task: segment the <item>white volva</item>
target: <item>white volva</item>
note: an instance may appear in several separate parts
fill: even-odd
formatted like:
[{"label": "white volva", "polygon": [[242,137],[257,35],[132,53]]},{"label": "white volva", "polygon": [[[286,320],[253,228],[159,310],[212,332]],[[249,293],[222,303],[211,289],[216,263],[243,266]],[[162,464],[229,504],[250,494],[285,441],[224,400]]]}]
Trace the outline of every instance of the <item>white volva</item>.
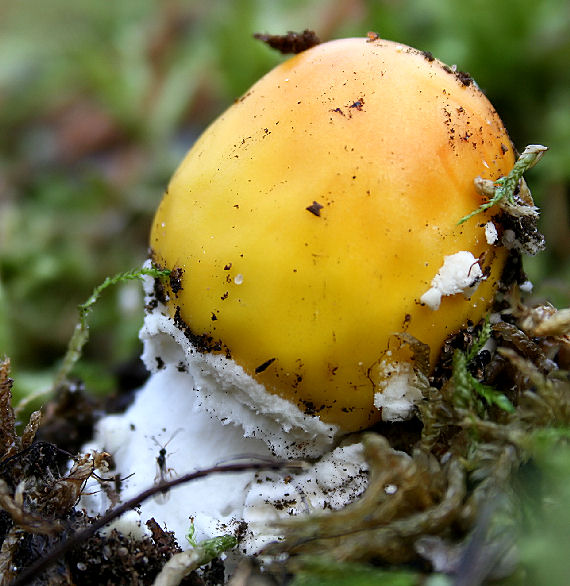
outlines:
[{"label": "white volva", "polygon": [[[215,475],[180,486],[147,501],[112,525],[124,533],[140,535],[148,531],[144,523],[153,517],[163,528],[174,532],[181,547],[189,547],[188,534],[193,523],[195,539],[199,540],[223,534],[238,533],[243,536],[239,548],[250,554],[279,536],[271,522],[294,515],[339,508],[355,499],[365,489],[367,476],[360,442],[333,447],[338,429],[313,417],[304,415],[296,406],[269,393],[232,361],[220,355],[202,354],[193,347],[167,314],[166,308],[160,304],[147,315],[140,336],[144,343],[143,360],[152,375],[138,392],[134,402],[124,414],[105,416],[97,425],[95,437],[85,450],[104,450],[112,454],[116,469],[111,472],[122,476],[120,500],[132,498],[163,478],[167,479],[218,464],[281,458],[310,458],[314,461],[299,472],[249,472]],[[105,493],[90,486],[79,504],[93,514],[102,514],[111,504]],[[152,279],[146,278],[146,292],[152,294]]]}]

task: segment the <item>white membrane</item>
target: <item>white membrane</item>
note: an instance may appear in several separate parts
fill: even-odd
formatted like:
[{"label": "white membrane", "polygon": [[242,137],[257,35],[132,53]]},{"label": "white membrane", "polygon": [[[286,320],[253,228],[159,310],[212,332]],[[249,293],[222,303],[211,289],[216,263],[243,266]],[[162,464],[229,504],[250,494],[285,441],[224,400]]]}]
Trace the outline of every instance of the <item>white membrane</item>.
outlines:
[{"label": "white membrane", "polygon": [[[183,485],[145,501],[137,509],[122,516],[113,526],[125,533],[140,535],[149,532],[144,523],[153,518],[166,530],[173,531],[181,547],[189,548],[188,535],[193,524],[196,540],[230,533],[241,534],[240,549],[247,553],[255,553],[265,544],[278,538],[280,534],[271,523],[291,516],[339,508],[354,500],[366,487],[367,469],[360,442],[334,448],[338,427],[324,423],[317,417],[304,415],[296,406],[268,392],[238,365],[224,356],[198,353],[168,315],[165,306],[159,303],[147,315],[140,336],[144,344],[143,359],[151,374],[146,384],[138,391],[134,402],[123,415],[108,415],[98,422],[94,439],[83,451],[104,450],[112,454],[116,469],[110,473],[121,477],[121,502],[134,497],[163,478],[168,479],[218,464],[279,458],[312,459],[302,470],[265,473],[246,472],[214,475]],[[93,514],[103,514],[110,505],[110,501],[95,479],[91,480],[78,506]],[[145,284],[148,304],[152,301],[153,280],[148,277]]]}]

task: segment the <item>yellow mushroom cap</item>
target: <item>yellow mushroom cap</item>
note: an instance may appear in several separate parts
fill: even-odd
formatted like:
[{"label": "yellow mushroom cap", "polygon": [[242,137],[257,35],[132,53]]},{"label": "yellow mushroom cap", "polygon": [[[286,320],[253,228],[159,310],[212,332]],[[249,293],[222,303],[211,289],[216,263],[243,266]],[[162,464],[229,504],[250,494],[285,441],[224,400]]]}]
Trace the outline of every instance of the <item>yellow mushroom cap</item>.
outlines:
[{"label": "yellow mushroom cap", "polygon": [[[393,334],[403,331],[429,346],[433,364],[445,339],[471,321],[476,323],[488,309],[507,256],[506,249],[486,243],[485,228],[493,209],[458,227],[457,221],[483,203],[474,186],[474,178],[496,179],[512,170],[514,155],[509,137],[492,105],[470,79],[449,69],[428,54],[389,41],[354,38],[324,43],[293,57],[267,74],[208,128],[187,155],[173,177],[155,217],[150,239],[154,263],[174,270],[168,310],[200,351],[225,353],[270,392],[289,400],[308,413],[348,431],[364,428],[382,418],[373,396],[383,388],[377,366],[385,363]],[[485,277],[469,299],[460,292],[444,296],[437,311],[420,301],[448,257],[462,251],[471,253]]]}]

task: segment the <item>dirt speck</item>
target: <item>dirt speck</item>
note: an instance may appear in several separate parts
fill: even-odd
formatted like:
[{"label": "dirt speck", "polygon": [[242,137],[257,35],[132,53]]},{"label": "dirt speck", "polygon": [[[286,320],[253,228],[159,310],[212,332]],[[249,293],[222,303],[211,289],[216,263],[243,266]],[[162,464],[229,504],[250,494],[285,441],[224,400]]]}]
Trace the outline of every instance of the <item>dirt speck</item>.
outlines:
[{"label": "dirt speck", "polygon": [[313,203],[309,206],[305,208],[308,211],[319,218],[321,214],[320,211],[324,206],[315,201],[313,201]]},{"label": "dirt speck", "polygon": [[464,86],[470,86],[474,81],[468,72],[459,71],[455,69],[455,66],[451,67],[443,64],[442,68],[448,73],[452,75]]},{"label": "dirt speck", "polygon": [[177,296],[178,292],[182,289],[182,285],[181,281],[183,273],[183,270],[180,268],[174,268],[171,272],[169,277],[170,287],[174,295]]},{"label": "dirt speck", "polygon": [[270,47],[278,51],[283,54],[297,54],[302,52],[317,45],[321,42],[315,32],[307,29],[300,33],[290,31],[286,34],[282,35],[274,35],[257,33],[253,35],[255,39],[262,41]]},{"label": "dirt speck", "polygon": [[208,352],[224,352],[229,359],[231,355],[229,348],[219,340],[214,339],[214,337],[209,334],[198,334],[194,333],[181,316],[180,307],[177,306],[174,317],[174,322],[177,328],[183,332],[185,336],[195,347],[198,351],[203,353]]},{"label": "dirt speck", "polygon": [[274,357],[267,360],[260,365],[255,368],[255,373],[258,374],[263,372],[277,359]]},{"label": "dirt speck", "polygon": [[349,108],[355,109],[358,111],[363,111],[364,101],[363,97],[358,99],[349,106]]}]

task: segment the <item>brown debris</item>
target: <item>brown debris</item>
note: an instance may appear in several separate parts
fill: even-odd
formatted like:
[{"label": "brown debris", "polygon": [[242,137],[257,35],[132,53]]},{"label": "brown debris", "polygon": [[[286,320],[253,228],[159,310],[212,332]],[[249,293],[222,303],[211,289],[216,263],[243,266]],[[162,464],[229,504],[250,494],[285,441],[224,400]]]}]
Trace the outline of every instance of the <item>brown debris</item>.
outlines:
[{"label": "brown debris", "polygon": [[455,67],[451,67],[446,65],[442,65],[442,68],[448,73],[454,76],[463,86],[467,86],[471,85],[474,81],[470,74],[466,72],[456,70]]},{"label": "brown debris", "polygon": [[22,434],[21,441],[21,449],[25,450],[30,447],[35,440],[37,432],[42,422],[43,417],[41,411],[36,411],[31,414],[29,420],[24,429]]},{"label": "brown debris", "polygon": [[528,335],[541,337],[543,336],[564,337],[570,336],[570,308],[558,310],[548,303],[529,308],[522,308],[523,312],[520,319],[520,326]]},{"label": "brown debris", "polygon": [[58,520],[47,520],[38,515],[26,511],[24,502],[26,486],[25,482],[20,483],[13,494],[7,483],[0,479],[0,508],[10,515],[11,519],[18,529],[35,534],[50,535],[62,531],[62,523]]},{"label": "brown debris", "polygon": [[81,383],[70,383],[60,387],[55,393],[54,397],[43,407],[41,424],[37,434],[38,439],[57,445],[60,449],[72,454],[77,453],[85,443],[91,439],[97,412],[101,407],[100,403],[88,394]]},{"label": "brown debris", "polygon": [[[224,352],[229,359],[231,355],[230,349],[219,340],[208,334],[196,334],[186,323],[182,317],[180,306],[177,306],[174,317],[174,324],[180,329],[191,344],[195,346],[198,351],[203,353],[212,352]],[[230,293],[226,293],[222,298],[223,301]]]},{"label": "brown debris", "polygon": [[15,417],[12,405],[12,394],[11,392],[13,381],[9,376],[10,370],[10,361],[6,357],[0,365],[0,461],[8,458],[16,452],[19,447],[19,439],[15,430]]},{"label": "brown debris", "polygon": [[46,493],[45,499],[42,505],[42,509],[53,515],[63,515],[70,509],[76,505],[87,480],[95,473],[95,470],[106,470],[108,467],[109,453],[100,453],[88,454],[77,458],[68,474],[63,477],[56,480]]},{"label": "brown debris", "polygon": [[178,293],[182,288],[182,284],[181,282],[183,274],[183,270],[180,268],[174,268],[171,272],[169,278],[170,288],[176,297]]},{"label": "brown debris", "polygon": [[257,367],[255,369],[255,373],[258,374],[263,372],[277,359],[274,357],[272,358],[267,360]]},{"label": "brown debris", "polygon": [[305,29],[302,33],[290,32],[284,35],[273,35],[257,33],[253,35],[255,39],[262,41],[270,47],[278,51],[283,54],[297,54],[317,45],[321,42],[315,32],[307,29]]},{"label": "brown debris", "polygon": [[313,201],[313,203],[305,208],[308,211],[314,215],[318,217],[320,217],[321,213],[320,213],[324,206],[316,201]]},{"label": "brown debris", "polygon": [[[74,582],[83,586],[97,586],[101,584],[125,585],[151,585],[162,568],[171,556],[181,551],[175,543],[170,550],[163,542],[159,545],[151,538],[134,539],[123,535],[114,530],[105,536],[97,534],[81,547],[71,551],[68,557],[68,562]],[[198,586],[204,584],[200,579],[188,583]]]},{"label": "brown debris", "polygon": [[145,523],[151,532],[151,537],[161,552],[170,554],[182,551],[178,545],[174,536],[173,532],[168,532],[163,530],[153,517]]},{"label": "brown debris", "polygon": [[5,536],[0,551],[0,576],[2,579],[2,585],[10,582],[14,580],[16,576],[17,569],[14,565],[13,560],[18,550],[23,530],[13,527]]},{"label": "brown debris", "polygon": [[544,372],[548,372],[552,368],[552,364],[548,360],[541,348],[535,341],[530,338],[520,329],[514,325],[504,321],[493,325],[493,330],[496,336],[500,341],[501,345],[511,347],[524,356],[530,359]]}]

